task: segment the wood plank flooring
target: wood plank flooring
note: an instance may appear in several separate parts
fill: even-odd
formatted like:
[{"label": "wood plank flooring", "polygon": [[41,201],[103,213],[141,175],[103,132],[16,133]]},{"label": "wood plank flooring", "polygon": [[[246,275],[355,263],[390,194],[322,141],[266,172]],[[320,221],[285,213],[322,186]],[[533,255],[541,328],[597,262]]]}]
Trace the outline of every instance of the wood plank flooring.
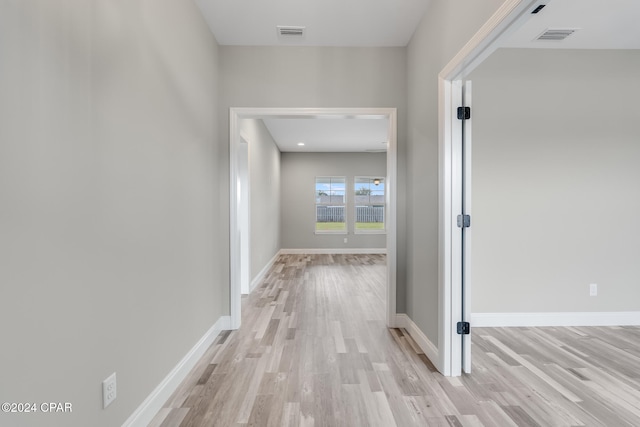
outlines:
[{"label": "wood plank flooring", "polygon": [[404,330],[386,328],[384,320],[384,300],[386,271],[384,255],[283,255],[278,259],[261,286],[243,300],[243,321],[240,330],[222,332],[198,365],[151,422],[150,427],[251,426],[347,426],[351,427],[460,426],[640,426],[640,328],[489,328],[473,330],[473,374],[455,378],[441,376]]}]

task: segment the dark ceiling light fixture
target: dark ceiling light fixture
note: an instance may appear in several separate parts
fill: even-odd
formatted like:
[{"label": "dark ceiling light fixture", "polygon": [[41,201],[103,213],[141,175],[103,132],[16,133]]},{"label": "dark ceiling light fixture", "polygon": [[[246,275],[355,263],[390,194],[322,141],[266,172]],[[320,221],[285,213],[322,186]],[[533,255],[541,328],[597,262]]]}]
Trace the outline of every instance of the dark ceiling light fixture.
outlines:
[{"label": "dark ceiling light fixture", "polygon": [[381,183],[381,179],[377,178],[376,177],[373,181],[374,185],[378,186]]}]

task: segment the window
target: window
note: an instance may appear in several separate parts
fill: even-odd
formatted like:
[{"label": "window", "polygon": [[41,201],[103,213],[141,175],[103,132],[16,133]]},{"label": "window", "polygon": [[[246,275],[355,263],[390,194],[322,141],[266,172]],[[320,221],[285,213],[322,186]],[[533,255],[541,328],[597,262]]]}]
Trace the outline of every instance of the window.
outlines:
[{"label": "window", "polygon": [[385,182],[384,178],[370,177],[355,177],[354,184],[355,216],[355,233],[384,233],[386,229],[385,224]]},{"label": "window", "polygon": [[346,218],[346,177],[316,177],[315,189],[316,205],[316,225],[315,229],[316,233],[347,233]]}]

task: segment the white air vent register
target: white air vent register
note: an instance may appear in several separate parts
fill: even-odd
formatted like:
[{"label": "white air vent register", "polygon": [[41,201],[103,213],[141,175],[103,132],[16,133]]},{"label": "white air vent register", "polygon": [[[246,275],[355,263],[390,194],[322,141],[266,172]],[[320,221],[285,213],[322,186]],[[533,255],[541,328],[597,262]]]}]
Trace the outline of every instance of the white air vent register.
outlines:
[{"label": "white air vent register", "polygon": [[303,38],[305,34],[306,27],[302,26],[277,26],[277,33],[280,38]]},{"label": "white air vent register", "polygon": [[564,40],[571,35],[579,29],[574,28],[570,29],[567,28],[563,29],[547,29],[534,40],[545,41],[560,41]]}]

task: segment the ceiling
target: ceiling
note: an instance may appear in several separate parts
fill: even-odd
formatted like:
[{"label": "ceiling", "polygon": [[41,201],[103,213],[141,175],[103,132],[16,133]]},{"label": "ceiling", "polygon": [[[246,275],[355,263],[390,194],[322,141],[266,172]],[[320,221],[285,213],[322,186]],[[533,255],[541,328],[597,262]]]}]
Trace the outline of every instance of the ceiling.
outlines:
[{"label": "ceiling", "polygon": [[[389,119],[385,118],[293,118],[289,119],[275,118],[262,119],[281,152],[377,152],[386,151],[388,140]],[[304,146],[299,146],[298,143],[304,143]]]},{"label": "ceiling", "polygon": [[[640,49],[640,26],[637,22],[640,18],[640,0],[550,0],[538,14],[533,15],[518,29],[513,32],[506,41],[502,42],[501,47],[518,48],[580,49]],[[548,29],[577,29],[577,31],[562,41],[540,41],[535,39]]]},{"label": "ceiling", "polygon": [[[342,46],[407,46],[428,5],[429,0],[196,0],[210,28],[220,45],[264,46],[269,45]],[[276,26],[306,26],[304,38],[294,38],[282,39],[278,37]]]},{"label": "ceiling", "polygon": [[[430,0],[196,0],[217,41],[222,45],[289,46],[406,46],[427,8]],[[640,25],[636,22],[640,17],[640,0],[547,0],[542,10],[528,19],[501,42],[500,47],[517,48],[585,49],[640,49]],[[379,151],[385,147],[382,143],[387,140],[387,122],[381,119],[343,119],[266,119],[265,124],[282,151]],[[563,41],[535,41],[537,37],[548,29],[563,29],[568,28],[578,30]],[[277,25],[292,26],[305,26],[305,37],[298,39],[279,39],[276,29]],[[304,147],[297,146],[297,142],[306,142]]]},{"label": "ceiling", "polygon": [[[319,46],[407,46],[429,3],[429,0],[216,0],[196,0],[211,30],[221,45],[273,46],[286,45]],[[547,5],[538,14],[532,15],[501,47],[526,48],[627,49],[640,49],[640,25],[636,24],[640,16],[640,0],[550,0],[541,2]],[[535,38],[546,30],[558,28],[579,29],[564,41],[536,41]],[[305,26],[305,35],[301,38],[280,38],[277,33],[277,26]]]}]

